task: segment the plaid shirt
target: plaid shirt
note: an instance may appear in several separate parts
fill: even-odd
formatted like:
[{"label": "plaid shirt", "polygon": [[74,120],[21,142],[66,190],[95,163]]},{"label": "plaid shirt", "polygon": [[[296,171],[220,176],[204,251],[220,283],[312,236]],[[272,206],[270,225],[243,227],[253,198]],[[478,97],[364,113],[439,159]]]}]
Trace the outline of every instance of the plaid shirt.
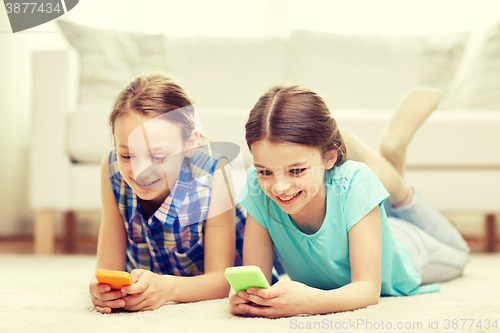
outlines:
[{"label": "plaid shirt", "polygon": [[[141,206],[136,195],[123,179],[118,169],[116,152],[112,150],[109,155],[108,165],[109,177],[115,197],[127,231],[127,251],[126,270],[130,271],[137,268],[148,270],[160,274],[165,274],[181,276],[191,276],[204,274],[204,229],[210,204],[212,182],[214,169],[219,159],[210,156],[199,149],[192,158],[184,158],[179,176],[165,201],[155,213],[146,221],[143,215]],[[237,202],[235,219],[236,235],[235,266],[242,264],[242,251],[245,222],[245,212],[241,205]]]}]

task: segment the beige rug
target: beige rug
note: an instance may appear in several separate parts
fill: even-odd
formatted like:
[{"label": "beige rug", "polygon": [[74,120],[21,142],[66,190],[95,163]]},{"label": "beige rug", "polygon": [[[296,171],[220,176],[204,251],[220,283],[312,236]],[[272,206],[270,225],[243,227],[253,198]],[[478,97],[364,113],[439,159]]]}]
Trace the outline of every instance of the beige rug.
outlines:
[{"label": "beige rug", "polygon": [[[408,297],[382,298],[378,305],[350,312],[316,316],[304,316],[271,320],[259,318],[241,318],[229,314],[227,299],[216,300],[185,304],[167,304],[154,312],[99,314],[93,309],[88,292],[88,282],[94,269],[95,256],[46,256],[0,255],[0,332],[194,332],[295,332],[299,331],[340,332],[500,332],[500,255],[474,254],[462,278],[441,284],[441,292]],[[497,328],[492,327],[496,319]]]}]

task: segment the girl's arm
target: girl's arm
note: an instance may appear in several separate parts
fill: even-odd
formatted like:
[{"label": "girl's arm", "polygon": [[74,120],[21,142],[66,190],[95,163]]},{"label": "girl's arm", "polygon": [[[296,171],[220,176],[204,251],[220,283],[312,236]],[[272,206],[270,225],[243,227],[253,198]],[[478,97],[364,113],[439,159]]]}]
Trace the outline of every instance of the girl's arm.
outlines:
[{"label": "girl's arm", "polygon": [[290,281],[279,282],[268,289],[250,288],[246,291],[240,291],[239,295],[242,299],[256,303],[258,306],[243,304],[238,305],[239,314],[243,314],[273,318],[303,314],[321,314],[345,311],[361,308],[378,303],[381,286],[381,258],[382,244],[380,210],[377,206],[349,230],[349,253],[351,269],[351,283],[337,289],[326,291],[310,287],[298,282]]},{"label": "girl's arm", "polygon": [[[111,185],[108,174],[108,154],[101,160],[101,191],[102,209],[97,252],[97,269],[119,270],[123,271],[125,268],[126,244],[126,233],[122,217],[119,212],[116,200],[112,191]],[[110,291],[109,287],[98,283],[94,275],[92,276],[89,287],[89,291],[91,295],[92,301],[97,311],[104,313],[110,313],[112,308],[118,308],[124,305],[123,301],[118,300],[123,294],[119,291]]]},{"label": "girl's arm", "polygon": [[[229,285],[224,275],[225,269],[234,265],[235,251],[235,216],[234,197],[231,197],[221,167],[214,174],[213,184],[211,196],[211,201],[207,220],[204,232],[204,245],[205,271],[203,275],[192,277],[173,277],[174,287],[172,296],[170,300],[178,302],[188,302],[227,297],[229,289]],[[232,187],[231,171],[229,165],[225,165],[223,159],[220,163],[224,164],[225,175],[228,182]]]},{"label": "girl's arm", "polygon": [[381,267],[382,245],[381,222],[379,205],[375,208],[351,228],[348,235],[349,239],[349,251],[351,274],[351,283],[338,289],[323,292],[322,297],[318,298],[316,306],[313,310],[317,313],[325,313],[345,311],[361,308],[378,303],[380,297],[381,285]]},{"label": "girl's arm", "polygon": [[[273,254],[273,244],[270,236],[268,230],[260,225],[248,212],[247,215],[243,248],[243,265],[255,265],[260,267],[270,284],[272,280]],[[237,295],[236,295],[232,289],[229,295],[230,310],[232,314],[238,315],[249,314],[245,309],[244,304],[250,301]]]},{"label": "girl's arm", "polygon": [[243,248],[243,265],[255,265],[260,267],[270,284],[272,280],[273,256],[273,245],[272,240],[267,229],[262,226],[249,214],[247,215]]},{"label": "girl's arm", "polygon": [[[224,276],[224,269],[234,265],[235,238],[235,210],[221,168],[214,173],[211,202],[204,232],[204,261],[205,274],[191,277],[186,277],[166,275],[159,275],[143,270],[135,270],[130,273],[138,281],[131,286],[121,289],[131,295],[124,298],[127,304],[124,308],[128,310],[151,310],[157,308],[169,301],[182,302],[189,302],[228,297],[229,285]],[[227,164],[225,171],[230,183],[230,168]]]},{"label": "girl's arm", "polygon": [[119,212],[117,202],[112,190],[108,172],[108,154],[101,160],[101,193],[102,207],[101,220],[98,239],[97,258],[97,269],[119,270],[124,272],[126,259],[126,232],[122,216]]}]

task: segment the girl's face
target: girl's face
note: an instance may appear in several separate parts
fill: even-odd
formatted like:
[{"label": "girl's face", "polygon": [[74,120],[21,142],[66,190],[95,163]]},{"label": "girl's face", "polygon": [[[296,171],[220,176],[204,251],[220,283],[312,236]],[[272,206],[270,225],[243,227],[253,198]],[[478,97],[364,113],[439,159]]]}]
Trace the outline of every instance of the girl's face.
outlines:
[{"label": "girl's face", "polygon": [[119,171],[125,181],[141,200],[149,200],[161,204],[169,194],[178,176],[185,156],[192,157],[192,153],[186,151],[193,147],[198,138],[196,130],[185,145],[181,135],[181,130],[178,125],[170,121],[147,117],[134,112],[130,111],[125,113],[115,121],[114,136]]},{"label": "girl's face", "polygon": [[337,157],[337,152],[331,152],[327,154],[327,159],[323,158],[319,149],[292,143],[274,143],[264,139],[251,144],[251,151],[254,158],[254,164],[256,168],[258,181],[261,188],[283,211],[291,216],[306,211],[325,208],[325,194],[324,171],[333,167]]}]

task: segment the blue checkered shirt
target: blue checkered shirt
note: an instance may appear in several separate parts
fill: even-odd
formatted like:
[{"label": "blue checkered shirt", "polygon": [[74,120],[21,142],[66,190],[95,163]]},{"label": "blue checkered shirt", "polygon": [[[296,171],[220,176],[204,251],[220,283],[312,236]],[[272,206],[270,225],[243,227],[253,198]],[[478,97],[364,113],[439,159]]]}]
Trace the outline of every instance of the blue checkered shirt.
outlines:
[{"label": "blue checkered shirt", "polygon": [[[179,176],[169,195],[160,207],[147,221],[144,217],[137,196],[123,179],[118,169],[116,152],[112,150],[109,155],[108,165],[109,177],[114,195],[117,201],[120,213],[123,218],[127,234],[126,270],[130,271],[137,268],[148,270],[160,274],[165,274],[181,276],[192,276],[204,274],[204,229],[207,218],[210,202],[213,173],[219,158],[212,157],[200,150],[191,158],[184,158]],[[242,251],[245,220],[245,211],[240,204],[236,202],[235,217],[236,235],[235,266],[242,264]]]}]

